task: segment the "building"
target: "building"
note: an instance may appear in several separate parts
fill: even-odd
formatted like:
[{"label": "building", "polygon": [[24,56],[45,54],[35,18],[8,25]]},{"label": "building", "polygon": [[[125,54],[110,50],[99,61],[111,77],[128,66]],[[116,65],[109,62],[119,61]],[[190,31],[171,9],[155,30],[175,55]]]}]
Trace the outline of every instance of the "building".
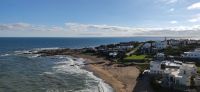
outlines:
[{"label": "building", "polygon": [[166,75],[165,79],[166,78],[168,79],[167,83],[169,87],[178,86],[182,86],[187,87],[192,86],[191,78],[192,76],[196,76],[197,70],[197,66],[196,68],[195,64],[184,64],[184,63],[177,69],[172,69],[174,68],[166,69],[165,73]]},{"label": "building", "polygon": [[182,62],[176,61],[171,62],[173,61],[151,61],[150,64],[150,74],[164,74],[168,71],[173,68],[174,69],[176,69],[180,67],[181,63]]},{"label": "building", "polygon": [[[181,90],[180,88],[182,87],[189,88],[191,86],[199,86],[200,84],[200,80],[198,76],[197,78],[197,68],[195,64],[191,63],[183,63],[179,61],[151,61],[150,64],[150,74],[153,75],[161,75],[162,77],[161,82],[162,80],[162,84],[161,84],[163,87],[167,87],[176,89],[180,89]],[[193,85],[192,82],[193,80],[190,79],[193,77],[194,77],[194,81],[195,80]],[[185,90],[184,88],[183,90]]]},{"label": "building", "polygon": [[153,52],[152,49],[152,43],[145,43],[140,49],[141,53],[146,53],[144,54],[148,53],[152,53]]},{"label": "building", "polygon": [[177,46],[181,44],[181,41],[180,40],[170,39],[171,40],[167,40],[168,45],[173,46]]},{"label": "building", "polygon": [[184,52],[184,54],[182,54],[182,57],[185,58],[189,58],[200,59],[200,49],[199,48],[195,50],[190,52]]},{"label": "building", "polygon": [[167,41],[159,41],[155,42],[154,46],[155,44],[155,48],[160,49],[158,50],[164,49],[168,47]]},{"label": "building", "polygon": [[164,53],[157,53],[154,58],[156,60],[162,61],[166,58]]},{"label": "building", "polygon": [[152,44],[150,43],[146,43],[141,47],[144,48],[151,48]]}]

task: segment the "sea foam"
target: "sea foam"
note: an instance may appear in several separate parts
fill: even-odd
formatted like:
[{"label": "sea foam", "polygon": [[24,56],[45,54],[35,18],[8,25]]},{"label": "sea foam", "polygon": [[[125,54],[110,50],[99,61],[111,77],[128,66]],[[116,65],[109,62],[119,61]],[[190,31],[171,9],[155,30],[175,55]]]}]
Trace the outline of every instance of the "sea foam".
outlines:
[{"label": "sea foam", "polygon": [[[98,86],[96,87],[86,88],[82,90],[78,90],[74,92],[113,92],[113,90],[110,85],[106,84],[103,80],[97,77],[93,74],[93,72],[88,71],[82,68],[84,65],[84,59],[80,58],[74,58],[66,56],[66,60],[60,61],[61,62],[56,62],[56,66],[52,67],[56,72],[61,73],[79,74],[85,74],[89,77],[95,80],[98,84]],[[58,57],[63,59],[65,57],[63,56]],[[72,63],[73,61],[73,65]]]}]

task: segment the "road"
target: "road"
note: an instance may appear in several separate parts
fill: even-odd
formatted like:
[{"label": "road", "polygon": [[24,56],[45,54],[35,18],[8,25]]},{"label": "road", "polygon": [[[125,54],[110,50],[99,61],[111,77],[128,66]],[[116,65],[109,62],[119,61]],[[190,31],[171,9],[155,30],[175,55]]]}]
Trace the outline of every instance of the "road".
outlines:
[{"label": "road", "polygon": [[143,46],[143,43],[140,44],[135,48],[131,51],[126,54],[128,56],[134,53],[142,46]]}]

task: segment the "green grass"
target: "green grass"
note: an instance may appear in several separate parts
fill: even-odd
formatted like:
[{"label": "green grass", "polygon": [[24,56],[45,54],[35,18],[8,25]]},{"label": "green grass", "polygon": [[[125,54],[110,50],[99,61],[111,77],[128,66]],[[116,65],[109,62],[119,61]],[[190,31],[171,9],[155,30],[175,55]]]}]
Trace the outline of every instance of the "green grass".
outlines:
[{"label": "green grass", "polygon": [[147,55],[130,55],[132,56],[128,56],[123,59],[127,60],[144,60],[146,56]]},{"label": "green grass", "polygon": [[147,69],[149,68],[149,64],[138,64],[136,65],[137,67],[140,71],[141,72],[142,72]]},{"label": "green grass", "polygon": [[197,73],[200,74],[200,67],[197,67]]}]

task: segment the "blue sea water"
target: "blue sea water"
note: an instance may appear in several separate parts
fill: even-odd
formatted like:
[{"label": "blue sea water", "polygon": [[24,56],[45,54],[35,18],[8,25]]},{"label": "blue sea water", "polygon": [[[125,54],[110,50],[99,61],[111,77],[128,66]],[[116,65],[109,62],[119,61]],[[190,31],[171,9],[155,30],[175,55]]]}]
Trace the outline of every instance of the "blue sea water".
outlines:
[{"label": "blue sea water", "polygon": [[116,43],[119,42],[135,41],[139,41],[156,40],[160,40],[165,38],[159,37],[116,37],[98,38],[94,38],[96,37],[90,38],[29,38],[31,37],[23,38],[12,37],[10,38],[0,38],[0,52],[12,51],[17,50],[26,50],[34,48],[46,48],[55,47],[59,47],[64,48],[62,47],[69,48],[76,48],[87,47],[96,46],[104,44]]},{"label": "blue sea water", "polygon": [[[52,48],[56,47],[61,48],[77,48],[95,46],[103,44],[131,41],[160,40],[164,38],[148,37],[134,37],[126,38],[0,38],[0,92],[112,92],[112,88],[102,80],[93,75],[92,73],[82,69],[83,59],[73,59],[73,57],[67,56],[57,56],[41,57],[37,57],[37,55],[31,54],[21,54],[28,50],[32,50],[38,48]],[[81,66],[70,66],[71,63],[75,63]]]}]

